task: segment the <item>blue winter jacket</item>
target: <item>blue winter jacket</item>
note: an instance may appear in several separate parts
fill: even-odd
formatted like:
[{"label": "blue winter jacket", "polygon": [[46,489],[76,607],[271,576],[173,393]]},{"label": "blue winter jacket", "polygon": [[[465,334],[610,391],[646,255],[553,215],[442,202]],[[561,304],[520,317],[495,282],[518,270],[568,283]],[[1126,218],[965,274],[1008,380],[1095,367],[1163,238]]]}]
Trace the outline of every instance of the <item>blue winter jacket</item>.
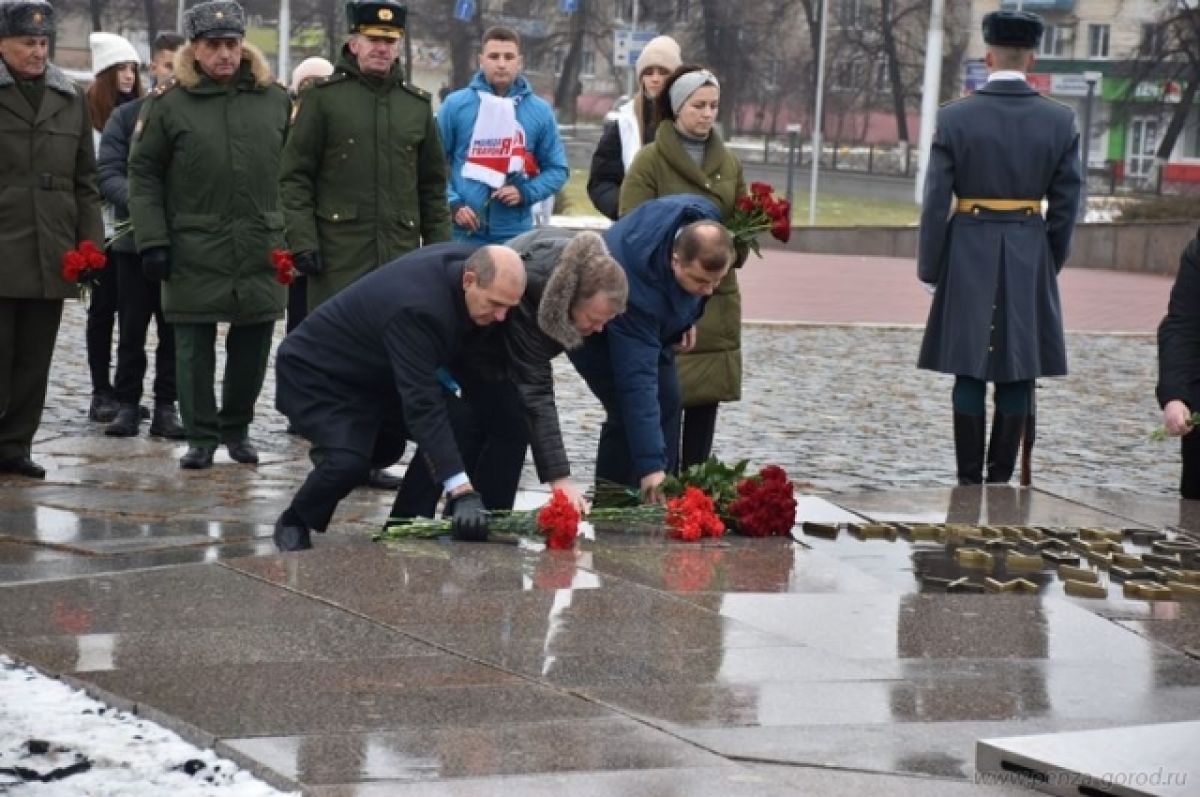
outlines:
[{"label": "blue winter jacket", "polygon": [[510,182],[519,188],[523,202],[514,208],[497,201],[486,202],[494,189],[481,182],[463,178],[462,173],[480,104],[478,92],[495,93],[479,70],[467,88],[449,94],[438,111],[437,119],[449,169],[448,202],[453,212],[463,205],[471,207],[480,218],[481,228],[475,235],[456,225],[453,229],[453,239],[482,243],[502,243],[532,228],[531,206],[554,195],[563,188],[569,176],[568,161],[551,106],[535,94],[523,76],[517,76],[507,95],[516,100],[516,118],[526,135],[526,149],[533,154],[539,167],[539,175],[531,179],[522,175],[511,177]]},{"label": "blue winter jacket", "polygon": [[611,369],[636,477],[667,469],[667,453],[662,430],[659,394],[659,359],[663,350],[678,342],[683,333],[700,319],[706,298],[690,295],[679,286],[671,267],[671,254],[677,230],[689,223],[704,219],[720,220],[720,210],[709,200],[698,195],[676,194],[649,201],[614,223],[603,236],[612,256],[624,267],[630,287],[626,311],[611,321],[601,333],[587,337],[584,346],[570,354],[574,365],[585,377],[590,369]]}]

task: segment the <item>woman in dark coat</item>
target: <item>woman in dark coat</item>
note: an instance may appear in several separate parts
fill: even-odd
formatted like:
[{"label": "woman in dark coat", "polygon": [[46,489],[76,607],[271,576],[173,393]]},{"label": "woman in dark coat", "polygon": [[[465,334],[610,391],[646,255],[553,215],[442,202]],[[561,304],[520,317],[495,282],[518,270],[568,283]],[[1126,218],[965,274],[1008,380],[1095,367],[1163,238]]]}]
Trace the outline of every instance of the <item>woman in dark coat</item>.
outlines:
[{"label": "woman in dark coat", "polygon": [[[94,80],[87,90],[86,97],[93,129],[93,141],[98,153],[100,147],[101,133],[116,107],[144,95],[138,72],[140,58],[131,44],[123,37],[110,33],[97,32],[89,35]],[[118,405],[110,373],[113,333],[118,307],[118,276],[109,246],[109,266],[100,274],[93,287],[87,310],[86,347],[92,386],[92,396],[89,411],[90,420],[107,423],[113,420],[117,414]],[[103,207],[106,239],[114,236],[113,206],[107,204]]]}]

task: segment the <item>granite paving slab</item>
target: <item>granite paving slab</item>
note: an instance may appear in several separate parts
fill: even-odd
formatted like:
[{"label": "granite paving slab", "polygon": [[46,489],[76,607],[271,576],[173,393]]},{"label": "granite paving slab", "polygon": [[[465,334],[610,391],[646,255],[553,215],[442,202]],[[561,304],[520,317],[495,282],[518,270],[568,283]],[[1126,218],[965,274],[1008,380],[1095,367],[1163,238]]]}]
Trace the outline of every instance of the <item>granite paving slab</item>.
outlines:
[{"label": "granite paving slab", "polygon": [[601,717],[611,713],[597,704],[548,688],[535,685],[492,667],[477,665],[456,656],[444,655],[328,662],[305,661],[89,672],[88,680],[101,688],[135,702],[150,705],[218,737],[268,736],[355,732],[417,727],[471,726]]},{"label": "granite paving slab", "polygon": [[114,553],[158,548],[176,545],[212,544],[233,541],[241,541],[271,536],[272,526],[237,521],[203,520],[172,520],[165,522],[95,514],[46,506],[26,506],[19,508],[0,507],[0,537],[67,547],[95,553]]},{"label": "granite paving slab", "polygon": [[1023,489],[1012,487],[956,487],[952,488],[922,488],[899,491],[869,491],[831,495],[830,500],[848,510],[880,521],[1022,525],[1033,525],[1057,527],[1088,526],[1119,528],[1128,525],[1127,519],[1068,500],[1037,489]]},{"label": "granite paving slab", "polygon": [[1125,490],[1099,488],[1076,485],[1062,484],[1045,487],[1047,492],[1090,506],[1101,508],[1110,513],[1130,520],[1132,524],[1142,525],[1151,528],[1174,527],[1200,536],[1200,501],[1182,499],[1176,496],[1135,493]]},{"label": "granite paving slab", "polygon": [[1174,649],[1196,659],[1200,659],[1200,603],[1192,601],[1173,605],[1177,613],[1161,612],[1158,616],[1142,620],[1119,620],[1118,624],[1133,631],[1146,638]]},{"label": "granite paving slab", "polygon": [[570,721],[517,723],[348,734],[319,734],[283,737],[234,738],[225,740],[222,745],[290,779],[310,785],[350,783],[357,781],[425,781],[582,771],[600,771],[733,766],[727,760],[637,722],[619,717]]}]

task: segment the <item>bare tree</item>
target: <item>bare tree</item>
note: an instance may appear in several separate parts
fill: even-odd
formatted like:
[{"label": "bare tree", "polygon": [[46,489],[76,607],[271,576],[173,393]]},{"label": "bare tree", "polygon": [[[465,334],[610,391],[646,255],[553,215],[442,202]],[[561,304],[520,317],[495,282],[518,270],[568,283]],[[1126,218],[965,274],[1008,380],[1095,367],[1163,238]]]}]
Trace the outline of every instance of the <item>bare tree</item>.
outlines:
[{"label": "bare tree", "polygon": [[577,102],[580,91],[580,76],[587,21],[588,0],[576,0],[576,9],[570,16],[569,35],[569,46],[564,60],[554,96],[554,106],[558,114],[558,122],[573,125],[577,119]]}]

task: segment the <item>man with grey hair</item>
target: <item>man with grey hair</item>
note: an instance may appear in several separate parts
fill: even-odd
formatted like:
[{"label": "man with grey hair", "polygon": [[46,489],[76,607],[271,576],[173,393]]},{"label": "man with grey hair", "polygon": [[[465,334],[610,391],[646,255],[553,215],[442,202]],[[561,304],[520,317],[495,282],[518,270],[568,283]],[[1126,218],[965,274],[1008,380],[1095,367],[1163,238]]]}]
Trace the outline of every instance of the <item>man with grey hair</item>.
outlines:
[{"label": "man with grey hair", "polygon": [[310,455],[316,465],[277,522],[274,539],[280,551],[311,549],[310,531],[326,532],[339,501],[365,480],[369,469],[390,466],[400,458],[409,438],[422,447],[426,463],[447,495],[447,515],[453,518],[456,538],[486,539],[487,517],[481,498],[474,489],[453,436],[436,371],[451,364],[471,329],[501,322],[520,301],[526,284],[524,264],[513,250],[500,246],[438,244],[419,249],[367,274],[318,307],[281,343],[276,356],[277,407],[313,445]]},{"label": "man with grey hair", "polygon": [[1041,18],[1027,12],[997,11],[983,17],[989,79],[975,94],[947,104],[939,110],[926,178],[919,236],[918,269],[920,281],[936,287],[919,359],[918,367],[955,375],[952,397],[957,479],[964,486],[984,481],[987,382],[994,382],[994,415],[986,455],[986,482],[1003,484],[1010,480],[1023,439],[1027,450],[1033,439],[1033,384],[1038,377],[1066,375],[1067,363],[1057,276],[1067,260],[1082,188],[1078,134],[1072,109],[1038,94],[1026,81],[1043,28]]},{"label": "man with grey hair", "polygon": [[[562,352],[577,349],[586,337],[603,331],[605,325],[625,309],[629,286],[621,266],[612,258],[602,238],[595,233],[546,228],[524,233],[506,244],[524,258],[529,281],[525,295],[503,324],[488,328],[470,342],[449,370],[461,391],[461,397],[447,397],[452,422],[471,477],[489,510],[512,509],[527,449],[531,446],[539,481],[564,492],[582,512],[589,506],[571,476],[571,468],[563,443],[555,397],[551,361]],[[439,494],[419,451],[405,476],[392,511],[392,517],[432,516]]]},{"label": "man with grey hair", "polygon": [[78,288],[62,277],[61,258],[86,240],[101,248],[104,241],[90,117],[83,93],[60,69],[48,62],[49,41],[55,30],[55,14],[50,4],[41,0],[14,0],[0,4],[0,186],[0,228],[4,229],[0,270],[0,473],[41,479],[46,471],[31,459],[31,449],[44,406],[51,361],[65,299],[77,296]]}]

